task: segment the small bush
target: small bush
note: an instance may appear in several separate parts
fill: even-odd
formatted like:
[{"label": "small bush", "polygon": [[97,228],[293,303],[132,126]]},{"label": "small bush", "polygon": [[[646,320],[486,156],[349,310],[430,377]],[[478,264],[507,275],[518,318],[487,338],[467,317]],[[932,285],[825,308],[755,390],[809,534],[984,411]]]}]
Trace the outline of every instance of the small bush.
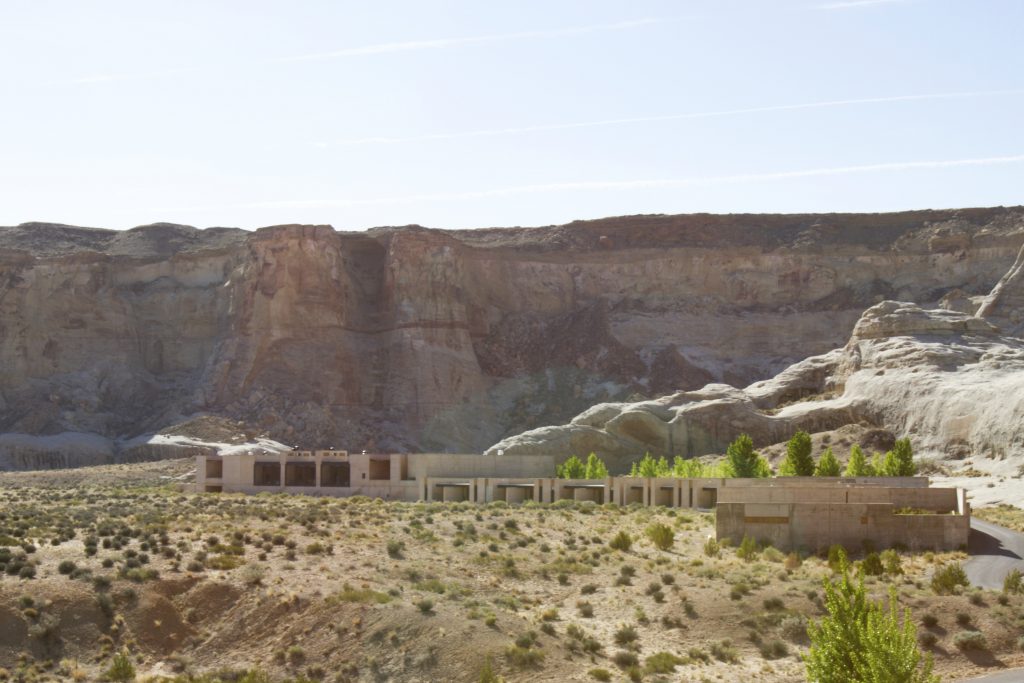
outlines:
[{"label": "small bush", "polygon": [[511,665],[520,669],[537,668],[542,664],[544,657],[543,652],[537,649],[529,648],[524,648],[517,645],[511,645],[506,649],[505,654],[506,658]]},{"label": "small bush", "polygon": [[637,640],[639,636],[635,627],[629,626],[621,626],[614,634],[613,638],[616,644],[623,646],[629,645]]},{"label": "small bush", "polygon": [[973,629],[968,631],[961,631],[954,636],[954,643],[959,650],[968,651],[983,651],[987,649],[986,641],[984,635],[980,632]]},{"label": "small bush", "polygon": [[830,547],[828,551],[828,564],[831,570],[836,573],[842,572],[845,568],[849,566],[849,561],[846,549],[842,545],[836,544]]},{"label": "small bush", "polygon": [[884,567],[881,559],[878,553],[874,552],[871,552],[866,555],[861,563],[861,569],[866,576],[881,576],[884,572]]},{"label": "small bush", "polygon": [[604,683],[612,680],[612,674],[608,670],[601,668],[595,668],[588,671],[591,677],[597,681]]},{"label": "small bush", "polygon": [[736,552],[737,556],[745,561],[750,562],[756,559],[758,553],[756,541],[750,536],[744,536]]},{"label": "small bush", "polygon": [[922,646],[930,648],[934,646],[937,642],[937,637],[934,633],[927,631],[924,632],[919,635],[919,641]]},{"label": "small bush", "polygon": [[432,612],[434,605],[434,601],[428,598],[424,598],[417,601],[413,604],[420,610],[421,613],[427,614]]},{"label": "small bush", "polygon": [[685,663],[685,660],[671,653],[662,651],[654,654],[646,658],[644,664],[644,672],[650,674],[668,674],[673,672],[677,666]]},{"label": "small bush", "polygon": [[670,549],[674,544],[674,531],[667,525],[660,523],[656,523],[647,527],[645,532],[647,536],[651,541],[659,550],[666,551]]},{"label": "small bush", "polygon": [[720,544],[715,538],[710,537],[704,542],[703,550],[706,556],[711,557],[717,557],[720,552]]},{"label": "small bush", "polygon": [[961,563],[951,562],[938,567],[935,571],[931,580],[931,587],[934,592],[939,595],[947,595],[955,592],[957,586],[968,586],[969,582]]},{"label": "small bush", "polygon": [[104,673],[104,678],[109,681],[120,682],[129,682],[135,680],[136,673],[135,668],[130,657],[127,653],[123,651],[115,655],[110,666]]},{"label": "small bush", "polygon": [[392,539],[387,542],[386,547],[388,556],[394,559],[402,559],[405,546],[403,541]]},{"label": "small bush", "polygon": [[632,543],[632,537],[625,531],[621,529],[609,543],[609,545],[612,549],[622,551],[624,552],[630,550]]},{"label": "small bush", "polygon": [[58,572],[63,575],[69,575],[73,573],[77,567],[73,561],[69,560],[63,560],[58,566]]},{"label": "small bush", "polygon": [[1007,594],[1024,592],[1024,579],[1020,570],[1015,568],[1008,573],[1004,578],[1003,587],[1003,592]]},{"label": "small bush", "polygon": [[636,666],[639,664],[639,660],[636,654],[627,650],[621,650],[616,652],[612,659],[615,664],[621,668],[625,669],[626,668]]},{"label": "small bush", "polygon": [[710,648],[711,654],[720,661],[727,663],[734,663],[738,661],[738,654],[735,648],[729,640],[724,640],[717,643],[712,644]]},{"label": "small bush", "polygon": [[938,623],[938,619],[933,613],[927,613],[921,616],[921,624],[927,628],[934,628]]},{"label": "small bush", "polygon": [[802,561],[796,552],[790,552],[786,557],[784,564],[784,568],[789,571],[794,571],[802,565]]},{"label": "small bush", "polygon": [[775,639],[770,642],[761,644],[759,650],[763,658],[768,659],[779,659],[788,656],[789,649],[786,643],[779,639]]}]

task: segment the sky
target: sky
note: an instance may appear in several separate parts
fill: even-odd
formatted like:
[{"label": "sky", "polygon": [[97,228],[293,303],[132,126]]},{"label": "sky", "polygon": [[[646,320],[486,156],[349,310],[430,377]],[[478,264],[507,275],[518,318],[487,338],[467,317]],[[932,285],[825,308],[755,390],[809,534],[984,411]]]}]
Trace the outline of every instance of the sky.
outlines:
[{"label": "sky", "polygon": [[249,228],[286,223],[331,224],[344,231],[407,223],[446,228],[557,224],[579,219],[628,214],[875,211],[1024,204],[1024,52],[1020,46],[1024,0],[767,0],[497,1],[179,0],[172,2],[45,0],[0,0],[0,226],[39,221],[122,229],[155,222]]}]

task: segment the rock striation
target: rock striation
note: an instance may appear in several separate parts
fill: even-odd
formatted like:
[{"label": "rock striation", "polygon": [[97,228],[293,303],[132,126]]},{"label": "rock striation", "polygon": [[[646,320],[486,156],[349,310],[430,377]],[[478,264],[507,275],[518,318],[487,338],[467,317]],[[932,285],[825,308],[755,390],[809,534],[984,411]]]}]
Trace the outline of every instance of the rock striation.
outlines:
[{"label": "rock striation", "polygon": [[[156,457],[157,450],[139,450],[140,436],[171,433],[200,415],[225,419],[251,435],[285,443],[354,449],[477,451],[517,433],[569,422],[609,444],[657,443],[658,421],[691,424],[661,435],[663,449],[692,452],[718,448],[723,437],[751,419],[769,431],[796,416],[764,412],[819,390],[843,360],[833,349],[847,342],[864,309],[889,298],[931,307],[988,295],[996,326],[1010,321],[1020,276],[1002,282],[1003,295],[992,292],[1024,244],[1024,208],[996,208],[887,214],[633,216],[547,227],[450,231],[411,226],[342,233],[328,226],[286,225],[247,231],[157,224],[120,232],[40,223],[0,229],[0,429],[17,458],[6,466],[45,462],[31,455],[32,439],[63,435],[61,465],[74,464],[71,435],[82,435],[83,460]],[[859,414],[852,397],[848,405],[800,418],[832,425],[843,411]],[[594,404],[647,406],[614,415]],[[781,373],[792,381],[736,389]],[[894,329],[884,316],[871,324],[887,335]],[[985,333],[964,321],[960,337]],[[691,418],[671,417],[684,404]]]}]

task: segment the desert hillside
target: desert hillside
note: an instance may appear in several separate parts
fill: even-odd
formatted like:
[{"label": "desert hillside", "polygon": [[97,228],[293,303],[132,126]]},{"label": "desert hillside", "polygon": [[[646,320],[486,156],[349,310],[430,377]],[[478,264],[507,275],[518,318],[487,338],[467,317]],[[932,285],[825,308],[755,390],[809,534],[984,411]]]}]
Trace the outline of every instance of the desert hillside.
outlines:
[{"label": "desert hillside", "polygon": [[[598,403],[652,398],[716,383],[740,387],[771,377],[792,364],[845,345],[864,310],[886,299],[973,311],[1009,271],[1024,240],[1024,208],[994,208],[885,214],[633,216],[547,227],[449,231],[412,226],[343,233],[326,226],[276,226],[255,231],[156,224],[122,232],[35,223],[0,230],[0,467],[47,467],[182,455],[170,440],[158,448],[146,436],[211,418],[246,438],[269,437],[285,443],[358,449],[479,451],[527,429],[560,424]],[[991,305],[996,315],[1012,303]]]}]

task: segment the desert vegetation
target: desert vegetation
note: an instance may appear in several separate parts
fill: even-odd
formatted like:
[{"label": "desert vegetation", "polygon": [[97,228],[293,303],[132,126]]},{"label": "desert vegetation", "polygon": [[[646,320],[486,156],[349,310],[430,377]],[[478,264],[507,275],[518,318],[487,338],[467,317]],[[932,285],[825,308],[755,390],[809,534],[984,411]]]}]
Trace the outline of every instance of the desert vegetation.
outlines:
[{"label": "desert vegetation", "polygon": [[1012,578],[1003,591],[975,591],[958,579],[962,554],[843,548],[787,553],[750,538],[713,540],[714,515],[686,510],[563,502],[547,505],[400,503],[377,500],[183,493],[157,479],[124,483],[83,479],[52,488],[28,477],[0,475],[0,681],[119,680],[194,682],[238,681],[477,680],[804,680],[808,656],[832,613],[830,591],[845,575],[886,617],[894,604],[899,627],[914,626],[913,640],[923,663],[930,654],[936,673],[951,677],[981,672],[988,666],[1024,664],[1018,641],[1024,631],[1024,595]]}]

